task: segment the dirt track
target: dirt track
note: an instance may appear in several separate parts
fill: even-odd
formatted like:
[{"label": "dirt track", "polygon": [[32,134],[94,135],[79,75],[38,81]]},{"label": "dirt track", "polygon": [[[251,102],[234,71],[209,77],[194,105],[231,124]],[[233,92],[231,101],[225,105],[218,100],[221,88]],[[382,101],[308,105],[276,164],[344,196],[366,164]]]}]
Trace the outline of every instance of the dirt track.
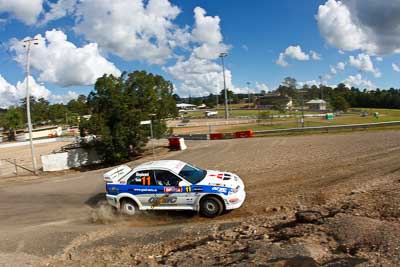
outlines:
[{"label": "dirt track", "polygon": [[[204,219],[192,214],[182,213],[149,213],[133,219],[124,219],[113,216],[106,207],[101,205],[104,187],[101,176],[106,170],[100,170],[54,177],[19,184],[15,183],[0,187],[0,238],[7,241],[0,243],[0,265],[19,266],[31,263],[57,265],[111,265],[115,264],[132,265],[145,263],[191,265],[184,262],[201,253],[218,254],[220,258],[202,259],[196,265],[224,264],[228,263],[242,265],[252,262],[257,264],[257,253],[270,256],[262,261],[281,258],[305,257],[315,265],[332,259],[332,255],[324,250],[339,249],[327,241],[328,246],[314,237],[309,240],[301,235],[321,232],[320,237],[331,231],[339,248],[341,237],[338,233],[352,230],[342,228],[344,219],[353,224],[353,212],[363,215],[369,220],[376,220],[375,211],[368,202],[375,198],[387,208],[393,210],[389,227],[383,222],[381,229],[399,229],[399,219],[400,211],[386,203],[387,199],[379,199],[379,190],[387,190],[384,196],[393,195],[392,204],[400,200],[393,190],[398,190],[400,174],[400,131],[379,132],[243,139],[189,143],[189,151],[173,152],[161,157],[186,160],[204,168],[234,171],[246,181],[247,200],[242,208],[213,220]],[[330,211],[347,201],[359,201],[358,208],[350,209],[340,208],[338,214],[323,222],[324,229],[314,224],[306,225],[305,229],[293,228],[301,233],[293,236],[309,243],[319,243],[312,253],[305,253],[305,248],[299,240],[297,247],[284,250],[285,243],[280,242],[280,251],[275,246],[274,239],[291,240],[291,235],[273,227],[291,221],[296,211],[307,209],[324,209]],[[243,236],[221,246],[226,236],[241,231]],[[377,257],[367,254],[362,264],[372,264]],[[387,258],[396,259],[396,250],[380,257],[384,263]],[[240,250],[242,244],[253,244],[252,251]],[[228,262],[235,254],[247,257]],[[348,255],[357,259],[362,257],[349,250]],[[229,250],[236,246],[240,249],[234,253]],[[146,252],[134,250],[146,247]],[[250,254],[256,258],[249,262]],[[255,239],[261,232],[263,238]],[[189,247],[181,247],[186,241]]]}]

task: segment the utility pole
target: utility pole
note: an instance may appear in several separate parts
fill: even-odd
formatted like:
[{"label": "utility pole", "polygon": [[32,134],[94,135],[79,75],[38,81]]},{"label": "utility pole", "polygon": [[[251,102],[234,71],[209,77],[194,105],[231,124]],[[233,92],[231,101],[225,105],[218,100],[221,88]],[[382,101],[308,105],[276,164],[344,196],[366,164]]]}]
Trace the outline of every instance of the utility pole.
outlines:
[{"label": "utility pole", "polygon": [[249,107],[248,107],[250,110],[250,105],[251,101],[250,96],[250,82],[247,82],[248,90],[248,99]]},{"label": "utility pole", "polygon": [[36,159],[35,155],[35,151],[32,139],[32,127],[30,111],[30,91],[29,87],[30,69],[30,56],[31,48],[32,44],[37,45],[38,45],[38,39],[29,39],[24,41],[24,48],[26,48],[26,100],[27,116],[29,135],[30,144],[32,160],[34,174],[36,175],[38,174],[37,167]]},{"label": "utility pole", "polygon": [[225,105],[225,119],[227,120],[229,119],[228,106],[228,98],[226,84],[225,74],[224,59],[228,54],[226,53],[222,53],[218,56],[221,58],[223,71],[223,77],[224,87]]},{"label": "utility pole", "polygon": [[320,74],[319,78],[320,82],[320,89],[321,99],[322,101],[324,97],[323,94],[323,88],[322,81],[322,77]]},{"label": "utility pole", "polygon": [[304,91],[302,90],[300,90],[301,96],[301,111],[302,115],[301,120],[302,128],[304,128]]}]

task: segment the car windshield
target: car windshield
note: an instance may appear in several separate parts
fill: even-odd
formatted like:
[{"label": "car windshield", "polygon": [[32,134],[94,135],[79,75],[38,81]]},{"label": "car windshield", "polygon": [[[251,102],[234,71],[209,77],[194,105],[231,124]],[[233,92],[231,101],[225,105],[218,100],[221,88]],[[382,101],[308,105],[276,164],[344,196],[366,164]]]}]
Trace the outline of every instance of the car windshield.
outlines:
[{"label": "car windshield", "polygon": [[193,184],[196,184],[203,180],[206,175],[207,171],[205,170],[200,169],[196,167],[186,164],[182,169],[179,174],[180,176],[184,178],[188,181]]}]

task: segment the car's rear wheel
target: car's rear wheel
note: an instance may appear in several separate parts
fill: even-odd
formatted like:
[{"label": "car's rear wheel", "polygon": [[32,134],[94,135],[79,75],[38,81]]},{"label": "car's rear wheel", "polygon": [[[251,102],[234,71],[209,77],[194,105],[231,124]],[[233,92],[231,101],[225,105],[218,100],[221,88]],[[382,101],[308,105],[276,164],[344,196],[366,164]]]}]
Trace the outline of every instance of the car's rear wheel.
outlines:
[{"label": "car's rear wheel", "polygon": [[223,203],[217,197],[209,196],[210,197],[205,197],[201,200],[200,207],[200,211],[201,215],[202,215],[209,218],[213,218],[222,214],[223,210],[224,210]]},{"label": "car's rear wheel", "polygon": [[138,210],[138,206],[137,205],[133,200],[125,199],[121,202],[121,210],[120,208],[121,213],[128,216],[132,216],[136,214],[137,214]]}]

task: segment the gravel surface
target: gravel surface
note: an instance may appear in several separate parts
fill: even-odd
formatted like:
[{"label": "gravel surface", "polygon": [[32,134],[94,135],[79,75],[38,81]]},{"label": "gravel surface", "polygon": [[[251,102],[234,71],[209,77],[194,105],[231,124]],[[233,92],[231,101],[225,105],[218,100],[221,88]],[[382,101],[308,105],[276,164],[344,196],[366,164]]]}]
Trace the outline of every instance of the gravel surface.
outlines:
[{"label": "gravel surface", "polygon": [[356,132],[355,133],[225,140],[210,142],[188,142],[189,149],[182,152],[172,152],[158,157],[185,160],[204,168],[234,171],[244,179],[246,185],[247,199],[243,207],[213,220],[202,218],[193,213],[177,212],[160,212],[146,213],[134,218],[117,217],[103,202],[102,170],[52,177],[19,185],[16,181],[6,187],[0,188],[0,238],[8,242],[0,242],[0,265],[4,262],[14,267],[22,264],[12,265],[11,255],[18,252],[26,262],[32,254],[32,264],[38,264],[38,256],[42,261],[39,266],[130,266],[135,265],[150,266],[154,265],[183,266],[233,265],[296,266],[395,266],[400,264],[400,193],[400,131]]}]

